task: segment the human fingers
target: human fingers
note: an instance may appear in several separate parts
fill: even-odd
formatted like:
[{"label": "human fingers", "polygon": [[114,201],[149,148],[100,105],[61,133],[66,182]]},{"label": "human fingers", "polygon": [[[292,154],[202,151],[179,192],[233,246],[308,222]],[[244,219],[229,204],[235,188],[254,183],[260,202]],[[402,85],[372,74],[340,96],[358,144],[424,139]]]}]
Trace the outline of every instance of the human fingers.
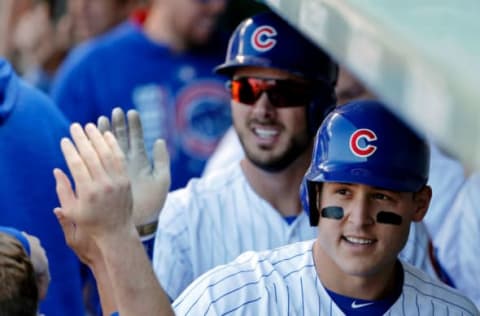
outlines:
[{"label": "human fingers", "polygon": [[65,159],[70,172],[74,180],[77,185],[82,185],[91,181],[91,177],[90,173],[88,169],[84,163],[77,150],[73,144],[70,139],[64,138],[61,141],[61,148],[63,155]]},{"label": "human fingers", "polygon": [[112,176],[118,170],[115,166],[114,157],[110,145],[105,141],[104,137],[98,129],[94,124],[88,123],[85,128],[85,131],[94,149],[98,155],[98,157],[104,169],[108,174]]},{"label": "human fingers", "polygon": [[139,156],[146,160],[148,159],[146,154],[143,134],[142,125],[139,114],[136,110],[129,110],[127,114],[128,124],[129,128],[130,148],[134,156]]},{"label": "human fingers", "polygon": [[168,180],[168,187],[169,189],[171,179],[170,178],[170,163],[169,156],[166,144],[163,139],[158,139],[154,144],[153,151],[154,173],[157,175],[163,175],[164,181]]},{"label": "human fingers", "polygon": [[112,161],[112,165],[115,169],[115,171],[119,174],[127,174],[127,171],[125,157],[124,153],[120,147],[120,146],[116,138],[111,132],[107,131],[104,135],[104,138],[106,142],[110,148],[112,152],[113,159]]},{"label": "human fingers", "polygon": [[71,209],[74,204],[76,199],[70,181],[63,171],[57,168],[54,168],[53,172],[56,183],[56,192],[61,206],[66,209]]},{"label": "human fingers", "polygon": [[129,147],[129,141],[128,137],[127,128],[124,111],[120,108],[113,108],[112,115],[112,127],[113,133],[117,139],[119,145],[122,151],[127,155]]},{"label": "human fingers", "polygon": [[111,128],[109,120],[106,116],[100,116],[97,121],[97,126],[101,133],[103,134],[107,131],[111,131]]},{"label": "human fingers", "polygon": [[104,168],[100,159],[99,155],[93,145],[92,140],[88,138],[84,130],[78,123],[73,123],[70,129],[71,135],[81,159],[91,175],[92,179],[104,178],[106,176]]}]

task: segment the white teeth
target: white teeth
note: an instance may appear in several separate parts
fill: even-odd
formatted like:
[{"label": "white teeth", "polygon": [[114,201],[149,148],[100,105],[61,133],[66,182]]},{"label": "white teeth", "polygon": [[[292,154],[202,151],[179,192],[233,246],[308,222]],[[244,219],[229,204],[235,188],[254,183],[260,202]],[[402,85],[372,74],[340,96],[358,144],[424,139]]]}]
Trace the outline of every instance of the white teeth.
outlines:
[{"label": "white teeth", "polygon": [[259,137],[264,138],[268,138],[276,136],[278,133],[278,131],[274,130],[265,129],[261,129],[257,128],[256,130],[255,128],[255,132]]},{"label": "white teeth", "polygon": [[345,236],[345,239],[350,242],[356,244],[363,244],[361,245],[368,244],[372,244],[373,242],[373,240],[360,238],[354,237],[349,237]]}]

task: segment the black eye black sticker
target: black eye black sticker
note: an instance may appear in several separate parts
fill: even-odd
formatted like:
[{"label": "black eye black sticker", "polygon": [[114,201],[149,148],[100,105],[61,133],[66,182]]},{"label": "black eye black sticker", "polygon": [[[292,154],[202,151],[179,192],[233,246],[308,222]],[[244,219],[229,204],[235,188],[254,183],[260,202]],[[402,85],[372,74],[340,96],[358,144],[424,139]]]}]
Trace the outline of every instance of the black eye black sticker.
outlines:
[{"label": "black eye black sticker", "polygon": [[402,217],[396,213],[384,211],[381,211],[377,214],[377,218],[376,219],[378,223],[388,224],[397,225],[401,225],[402,221]]},{"label": "black eye black sticker", "polygon": [[[381,211],[377,214],[376,221],[378,223],[396,225],[401,225],[402,221],[402,217],[396,213],[385,211]],[[324,218],[334,219],[339,220],[343,218],[344,212],[342,207],[334,206],[330,206],[322,209],[321,212],[321,216]]]},{"label": "black eye black sticker", "polygon": [[321,210],[321,216],[325,218],[336,219],[338,220],[343,218],[344,214],[343,208],[335,206],[329,206],[331,207],[326,207]]}]

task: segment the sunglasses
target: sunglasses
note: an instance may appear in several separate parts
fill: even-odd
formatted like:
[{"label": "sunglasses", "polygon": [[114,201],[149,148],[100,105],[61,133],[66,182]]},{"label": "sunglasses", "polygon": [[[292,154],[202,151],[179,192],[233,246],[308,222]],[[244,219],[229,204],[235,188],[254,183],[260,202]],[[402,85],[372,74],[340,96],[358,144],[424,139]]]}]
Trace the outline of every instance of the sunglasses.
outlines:
[{"label": "sunglasses", "polygon": [[251,77],[241,77],[243,78],[234,79],[228,82],[227,85],[231,92],[231,96],[234,101],[247,105],[254,105],[263,93],[266,93],[271,104],[275,107],[279,108],[304,106],[310,103],[313,98],[313,92],[312,85],[307,84],[296,81],[285,79],[263,79]]}]

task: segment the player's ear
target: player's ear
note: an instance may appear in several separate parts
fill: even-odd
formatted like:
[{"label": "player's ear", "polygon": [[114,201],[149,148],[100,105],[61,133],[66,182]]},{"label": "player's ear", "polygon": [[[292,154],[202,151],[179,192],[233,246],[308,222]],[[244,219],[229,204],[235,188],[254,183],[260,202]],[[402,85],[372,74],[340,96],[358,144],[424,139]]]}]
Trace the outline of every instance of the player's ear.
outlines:
[{"label": "player's ear", "polygon": [[425,216],[431,201],[432,193],[431,187],[427,185],[425,185],[421,190],[415,193],[414,193],[413,197],[415,206],[415,212],[414,212],[412,220],[416,222],[421,221],[424,217]]}]

